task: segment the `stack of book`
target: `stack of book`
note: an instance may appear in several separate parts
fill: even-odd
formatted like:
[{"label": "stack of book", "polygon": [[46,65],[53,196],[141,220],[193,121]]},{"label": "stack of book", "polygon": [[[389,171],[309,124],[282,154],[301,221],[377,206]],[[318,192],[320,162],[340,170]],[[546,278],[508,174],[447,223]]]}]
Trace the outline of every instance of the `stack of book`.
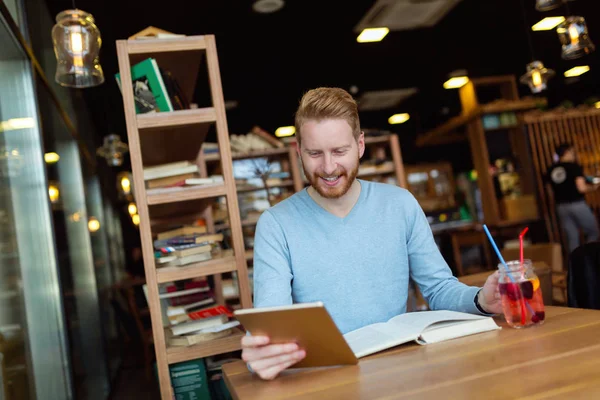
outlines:
[{"label": "stack of book", "polygon": [[184,266],[192,263],[196,263],[212,259],[213,253],[220,251],[221,247],[220,245],[223,240],[223,234],[208,234],[205,226],[184,226],[180,228],[159,233],[154,243],[155,257],[155,263],[157,267],[178,266]]},{"label": "stack of book", "polygon": [[198,165],[189,161],[180,161],[176,162],[149,167],[144,168],[143,172],[145,184],[147,190],[147,194],[159,193],[160,189],[189,186],[202,185],[208,185],[223,184],[223,177],[220,175],[214,175],[210,177],[203,178],[198,175]]},{"label": "stack of book", "polygon": [[[168,283],[159,287],[163,321],[167,342],[171,346],[187,346],[226,336],[232,333],[239,322],[235,320],[231,321],[232,313],[228,307],[216,303],[213,293],[205,279],[191,280]],[[145,284],[143,289],[147,294],[147,288]]]}]

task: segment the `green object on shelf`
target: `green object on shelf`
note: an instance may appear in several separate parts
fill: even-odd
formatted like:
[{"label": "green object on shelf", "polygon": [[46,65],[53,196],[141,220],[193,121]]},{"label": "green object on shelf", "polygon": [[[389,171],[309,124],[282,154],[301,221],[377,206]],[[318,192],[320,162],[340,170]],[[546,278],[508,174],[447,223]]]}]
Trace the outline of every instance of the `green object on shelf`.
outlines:
[{"label": "green object on shelf", "polygon": [[[205,364],[203,359],[198,359],[169,365],[170,377],[174,395],[174,400],[211,400],[209,385]],[[154,363],[155,372],[157,375],[156,363]]]},{"label": "green object on shelf", "polygon": [[471,215],[470,214],[466,205],[462,205],[459,210],[460,214],[460,219],[466,221],[471,221],[472,219]]}]

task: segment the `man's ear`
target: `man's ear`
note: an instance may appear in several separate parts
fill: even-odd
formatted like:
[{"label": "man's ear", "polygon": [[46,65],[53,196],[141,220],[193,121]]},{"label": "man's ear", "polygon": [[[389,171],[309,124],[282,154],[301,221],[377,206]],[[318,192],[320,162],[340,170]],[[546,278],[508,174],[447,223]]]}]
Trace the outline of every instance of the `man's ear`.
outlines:
[{"label": "man's ear", "polygon": [[364,154],[365,150],[365,144],[364,133],[362,130],[359,136],[357,143],[358,143],[359,157],[361,159]]}]

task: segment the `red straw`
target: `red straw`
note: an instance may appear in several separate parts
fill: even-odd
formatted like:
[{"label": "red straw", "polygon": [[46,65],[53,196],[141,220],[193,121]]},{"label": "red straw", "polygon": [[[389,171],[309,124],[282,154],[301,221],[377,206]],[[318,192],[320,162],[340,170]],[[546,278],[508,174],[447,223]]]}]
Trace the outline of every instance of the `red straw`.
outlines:
[{"label": "red straw", "polygon": [[[527,231],[528,231],[528,227],[527,227],[520,233],[519,237],[520,247],[520,260],[521,266],[523,266],[524,260],[524,253],[523,238]],[[525,318],[526,312],[525,307],[524,300],[525,299],[521,298],[521,324],[525,326]]]},{"label": "red straw", "polygon": [[523,264],[524,260],[524,259],[523,238],[527,231],[528,231],[528,227],[527,227],[523,229],[519,236],[520,248],[520,263]]}]

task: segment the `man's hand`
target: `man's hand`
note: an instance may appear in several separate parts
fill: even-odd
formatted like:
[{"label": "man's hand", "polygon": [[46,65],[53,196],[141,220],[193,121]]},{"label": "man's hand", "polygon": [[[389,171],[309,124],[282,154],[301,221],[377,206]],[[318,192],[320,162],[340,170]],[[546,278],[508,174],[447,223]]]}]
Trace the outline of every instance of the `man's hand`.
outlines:
[{"label": "man's hand", "polygon": [[244,336],[241,341],[242,349],[242,358],[259,377],[266,380],[271,380],[278,376],[280,372],[305,358],[306,352],[298,347],[297,343],[275,344],[270,344],[270,339],[265,336]]},{"label": "man's hand", "polygon": [[503,312],[502,308],[501,299],[498,286],[499,278],[499,272],[497,271],[489,276],[486,281],[482,289],[478,294],[478,301],[480,306],[486,311],[491,314],[498,314]]}]

